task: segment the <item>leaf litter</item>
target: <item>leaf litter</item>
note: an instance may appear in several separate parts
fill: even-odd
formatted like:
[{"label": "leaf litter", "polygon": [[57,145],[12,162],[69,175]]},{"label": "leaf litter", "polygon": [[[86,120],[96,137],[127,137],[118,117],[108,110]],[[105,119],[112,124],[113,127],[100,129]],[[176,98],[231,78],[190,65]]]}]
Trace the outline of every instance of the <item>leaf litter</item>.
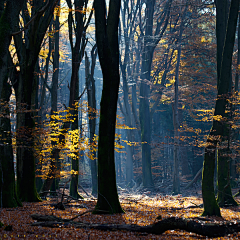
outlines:
[{"label": "leaf litter", "polygon": [[[66,219],[71,219],[75,217],[74,221],[95,224],[136,224],[142,226],[148,225],[165,218],[172,217],[178,217],[189,218],[222,224],[228,221],[238,221],[240,218],[240,211],[239,207],[221,208],[222,218],[212,217],[200,217],[203,210],[202,205],[202,200],[200,196],[185,196],[179,195],[175,196],[167,195],[162,195],[158,193],[144,192],[146,193],[132,194],[120,193],[119,197],[121,205],[126,214],[102,215],[92,215],[90,210],[93,210],[96,203],[96,199],[92,197],[87,197],[83,200],[76,202],[70,203],[66,205],[66,210],[55,209],[56,199],[50,198],[39,203],[23,203],[23,207],[0,209],[0,221],[4,223],[4,226],[0,228],[0,239],[81,239],[85,240],[110,239],[153,239],[209,239],[198,234],[181,231],[170,230],[161,235],[149,234],[125,231],[105,231],[92,229],[76,228],[70,225],[65,226],[60,225],[55,228],[36,226],[31,226],[35,221],[31,218],[31,214],[52,215]],[[225,237],[210,239],[240,239],[240,233],[236,233]],[[240,197],[235,199],[240,203]],[[13,228],[6,228],[9,224]]]}]

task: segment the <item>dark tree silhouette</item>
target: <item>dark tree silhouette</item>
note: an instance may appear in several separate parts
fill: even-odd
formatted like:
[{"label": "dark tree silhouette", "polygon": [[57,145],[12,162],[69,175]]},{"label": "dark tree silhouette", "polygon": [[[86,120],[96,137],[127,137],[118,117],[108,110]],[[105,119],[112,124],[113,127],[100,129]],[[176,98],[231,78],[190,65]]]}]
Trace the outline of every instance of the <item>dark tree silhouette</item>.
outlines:
[{"label": "dark tree silhouette", "polygon": [[115,171],[114,154],[115,128],[119,83],[120,79],[119,68],[119,55],[118,32],[119,16],[121,1],[119,0],[110,0],[108,14],[106,11],[106,4],[105,0],[95,0],[94,4],[96,27],[96,37],[98,53],[103,76],[103,85],[102,96],[100,106],[100,119],[99,130],[98,153],[98,200],[95,209],[95,213],[122,213],[123,211],[120,205],[117,192]]}]

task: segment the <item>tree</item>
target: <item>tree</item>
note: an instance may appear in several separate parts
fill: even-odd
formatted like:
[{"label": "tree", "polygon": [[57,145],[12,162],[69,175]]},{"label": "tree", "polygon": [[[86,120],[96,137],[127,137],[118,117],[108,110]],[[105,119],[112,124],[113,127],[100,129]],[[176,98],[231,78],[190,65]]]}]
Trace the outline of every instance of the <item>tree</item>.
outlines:
[{"label": "tree", "polygon": [[17,186],[17,191],[19,196],[22,201],[38,201],[40,200],[36,190],[35,181],[35,168],[34,145],[34,136],[35,120],[34,118],[36,114],[35,107],[36,87],[34,87],[34,81],[36,81],[35,68],[43,39],[53,15],[53,12],[58,0],[49,0],[46,4],[45,1],[32,1],[31,15],[29,11],[26,0],[24,3],[23,9],[23,17],[25,28],[20,30],[18,24],[15,27],[14,41],[19,64],[21,66],[18,72],[18,78],[13,85],[16,94],[17,110]]},{"label": "tree", "polygon": [[[235,36],[237,21],[239,6],[239,0],[232,0],[230,7],[225,40],[222,57],[222,61],[220,70],[220,74],[218,88],[218,94],[216,102],[213,122],[211,130],[207,138],[207,146],[205,147],[204,160],[203,170],[202,177],[202,192],[204,207],[204,211],[202,215],[214,215],[221,216],[219,207],[215,198],[214,189],[214,178],[215,160],[215,156],[217,145],[222,141],[226,141],[223,136],[226,136],[224,132],[226,129],[226,107],[229,96],[230,77],[232,61],[233,49],[235,40]],[[218,47],[216,51],[220,51]]]},{"label": "tree", "polygon": [[[56,146],[52,149],[51,153],[51,157],[50,170],[47,175],[48,175],[46,180],[44,183],[42,190],[45,193],[50,190],[53,182],[52,175],[52,171],[55,171],[56,167],[56,163],[55,159],[58,159],[61,149],[61,147],[65,145],[65,138],[68,131],[72,122],[72,130],[78,129],[78,112],[76,108],[78,102],[82,95],[79,97],[79,67],[84,55],[84,51],[88,40],[85,36],[86,31],[90,23],[90,22],[93,13],[92,9],[88,18],[86,12],[87,14],[88,1],[84,1],[74,0],[75,15],[74,19],[72,11],[73,8],[71,0],[66,0],[69,8],[68,22],[69,30],[69,37],[72,53],[72,72],[70,85],[69,90],[70,90],[69,101],[69,112],[71,116],[63,125],[57,139],[61,146]],[[74,173],[71,178],[70,189],[71,195],[74,197],[80,197],[77,191],[78,185],[78,170],[79,172],[78,155],[76,158],[72,159],[72,166]],[[73,34],[75,34],[75,43],[74,38]]]},{"label": "tree", "polygon": [[[220,206],[227,206],[231,205],[236,206],[238,205],[234,199],[232,195],[230,180],[230,167],[231,163],[230,154],[230,124],[226,121],[230,121],[230,113],[225,113],[226,120],[223,124],[223,132],[222,139],[219,145],[217,153],[217,171],[218,177],[217,182],[218,192],[217,201]],[[228,15],[229,5],[229,1],[222,1],[216,0],[216,9],[217,13],[216,26],[216,32],[218,48],[217,53],[217,73],[218,85],[220,84],[221,70],[223,59],[222,61],[224,43],[226,34],[226,28]],[[228,98],[230,98],[232,91],[232,81],[230,75],[229,77]],[[229,108],[230,104],[227,104],[226,108],[227,107]]]},{"label": "tree", "polygon": [[[85,52],[85,67],[86,85],[88,101],[88,118],[89,124],[90,138],[89,142],[90,148],[91,149],[95,143],[94,140],[96,128],[96,90],[94,76],[94,72],[96,63],[97,51],[96,44],[92,47],[91,53],[91,57],[92,61],[91,68],[90,70],[90,65],[88,55],[87,57],[87,52]],[[97,171],[96,152],[94,148],[92,155],[92,158],[90,158],[91,173],[92,179],[92,193],[93,195],[97,195]]]},{"label": "tree", "polygon": [[139,113],[141,129],[142,155],[143,187],[153,187],[153,183],[151,167],[151,117],[153,113],[150,110],[150,103],[149,99],[150,95],[150,78],[153,55],[155,49],[158,43],[162,37],[167,27],[170,14],[170,10],[172,2],[172,0],[168,0],[165,4],[162,14],[158,17],[157,22],[156,28],[154,28],[153,22],[154,18],[155,0],[147,0],[146,3],[145,15],[144,30],[141,25],[141,20],[139,26],[141,31],[141,35],[143,38],[142,61],[141,72],[140,95],[140,100]]},{"label": "tree", "polygon": [[0,48],[1,52],[0,57],[0,97],[1,101],[0,116],[0,159],[0,197],[1,201],[0,203],[0,207],[16,207],[22,205],[19,201],[16,193],[14,168],[13,159],[12,138],[10,120],[10,115],[9,104],[10,96],[12,91],[11,87],[7,81],[10,76],[9,66],[8,62],[9,52],[9,45],[11,40],[15,25],[19,23],[19,14],[23,4],[24,0],[16,1],[1,1],[0,6],[0,37],[1,35],[0,44]]},{"label": "tree", "polygon": [[1,52],[0,57],[0,97],[1,99],[2,88],[5,80],[8,73],[7,68],[7,62],[9,45],[12,37],[12,33],[14,32],[15,24],[16,26],[19,22],[19,14],[22,8],[24,1],[24,0],[9,0],[5,1],[1,1],[0,6],[0,37],[1,35],[0,44],[0,48]]},{"label": "tree", "polygon": [[13,207],[22,206],[18,199],[16,192],[15,183],[15,178],[13,158],[12,137],[11,130],[10,117],[9,102],[12,91],[10,84],[6,80],[3,83],[1,99],[0,118],[0,161],[0,199],[1,199],[0,203],[0,207]]},{"label": "tree", "polygon": [[[129,96],[129,84],[136,86],[133,79],[133,67],[132,56],[133,54],[131,50],[133,50],[134,34],[136,33],[136,29],[137,25],[136,20],[139,9],[139,5],[140,1],[135,2],[133,1],[124,1],[122,6],[121,13],[121,21],[119,27],[120,36],[123,35],[123,38],[120,37],[121,43],[124,47],[123,46],[120,53],[121,57],[120,66],[122,78],[123,100],[123,104],[119,101],[120,109],[124,117],[126,125],[131,129],[126,129],[127,140],[130,144],[126,144],[126,186],[130,187],[133,186],[133,181],[134,177],[133,170],[133,162],[134,146],[130,143],[134,142],[134,132],[139,137],[140,142],[140,134],[139,130],[133,130],[133,128],[136,128],[136,123],[134,117],[133,111],[131,111],[131,108]],[[131,100],[134,102],[135,98]]]},{"label": "tree", "polygon": [[118,33],[119,16],[121,3],[121,0],[110,0],[108,13],[107,13],[105,0],[94,0],[96,35],[96,40],[99,58],[103,76],[103,87],[100,108],[99,138],[98,145],[98,198],[94,213],[122,213],[123,211],[120,205],[117,192],[115,171],[114,154],[115,127],[116,123],[116,117],[119,83],[120,79],[119,70],[119,56]]},{"label": "tree", "polygon": [[186,12],[188,8],[187,4],[183,13],[182,12],[180,27],[179,32],[179,36],[177,40],[178,47],[177,48],[177,60],[175,74],[174,92],[175,99],[174,97],[173,110],[173,116],[174,136],[174,155],[173,184],[173,191],[172,189],[173,194],[178,194],[180,193],[180,189],[179,168],[179,131],[178,133],[179,126],[178,105],[179,98],[178,94],[179,90],[178,88],[179,84],[179,72],[181,57],[181,50],[182,36],[184,27],[184,23]]},{"label": "tree", "polygon": [[[66,0],[70,11],[68,19],[69,31],[69,37],[72,53],[72,70],[71,83],[70,88],[74,88],[74,93],[70,96],[70,101],[75,103],[78,101],[79,93],[79,70],[80,64],[83,58],[86,45],[88,40],[85,37],[86,31],[91,19],[93,11],[91,9],[91,12],[85,27],[84,24],[87,19],[86,15],[86,11],[88,6],[88,1],[76,0],[74,1],[75,13],[75,21],[73,15],[71,11],[72,9],[72,5],[70,0]],[[72,169],[78,174],[72,174],[70,186],[70,192],[71,196],[76,197],[80,196],[77,190],[78,186],[79,156],[76,154],[76,158],[72,159]],[[72,124],[72,130],[78,129],[78,109],[75,109],[75,112],[73,113],[75,116],[74,122]],[[75,45],[73,42],[73,28],[75,35]],[[73,107],[73,103],[71,106],[69,102],[69,107]],[[74,22],[76,23],[76,27],[74,27]]]}]

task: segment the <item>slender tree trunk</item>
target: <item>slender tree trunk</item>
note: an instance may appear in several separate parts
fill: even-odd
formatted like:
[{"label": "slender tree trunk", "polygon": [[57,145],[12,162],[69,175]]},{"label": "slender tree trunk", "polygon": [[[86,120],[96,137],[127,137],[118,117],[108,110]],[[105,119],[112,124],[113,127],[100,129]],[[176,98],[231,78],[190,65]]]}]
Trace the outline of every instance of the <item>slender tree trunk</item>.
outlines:
[{"label": "slender tree trunk", "polygon": [[[133,128],[133,123],[132,114],[128,97],[128,88],[126,76],[126,64],[124,63],[125,64],[121,65],[122,74],[123,82],[123,101],[124,99],[125,112],[123,112],[124,118],[125,116],[126,123],[129,128]],[[127,144],[126,148],[127,152],[126,169],[126,186],[131,187],[133,183],[132,181],[133,179],[133,146],[131,146]],[[128,142],[132,143],[133,142],[133,138],[132,134],[133,130],[131,129],[126,129],[126,133]]]},{"label": "slender tree trunk", "polygon": [[[74,172],[71,174],[70,191],[70,195],[75,198],[83,198],[78,192],[78,185],[79,167],[79,152],[76,148],[75,151],[75,156],[71,158],[71,170]],[[79,129],[78,122],[78,106],[75,106],[73,113],[74,117],[74,120],[71,127],[72,131],[75,131]],[[75,96],[79,96],[79,77],[76,83]],[[81,132],[81,129],[80,130]]]},{"label": "slender tree trunk", "polygon": [[[238,47],[237,58],[237,62],[235,80],[234,86],[235,96],[234,94],[235,99],[234,100],[236,101],[239,95],[239,78],[240,68],[239,70],[240,62],[240,18],[238,15],[238,28],[237,43]],[[231,162],[231,175],[232,179],[231,181],[234,187],[235,185],[236,187],[236,180],[238,176],[237,171],[237,159],[235,158],[233,158]],[[240,135],[238,130],[233,130],[233,137],[232,141],[238,140],[239,142],[240,138]],[[237,116],[239,109],[238,105],[233,105],[232,110],[233,115]]]},{"label": "slender tree trunk", "polygon": [[[44,77],[42,73],[41,76],[41,92],[40,99],[39,110],[38,115],[39,113],[38,124],[41,125],[42,125],[44,117],[44,112],[46,109],[45,104],[44,104],[46,101],[46,92],[47,84],[49,69],[49,65],[52,52],[52,36],[49,36],[49,45],[48,49],[49,49],[48,55],[46,59],[45,70],[45,75]],[[43,182],[44,183],[41,176],[37,176],[40,175],[42,175],[42,165],[38,159],[36,159],[36,184],[37,192],[39,193],[41,190],[43,186]],[[52,31],[52,23],[50,23],[49,30],[50,31]]]},{"label": "slender tree trunk", "polygon": [[142,79],[140,87],[140,100],[139,115],[141,128],[141,132],[142,154],[142,162],[143,182],[143,186],[148,188],[149,187],[153,187],[154,185],[152,177],[151,162],[151,128],[150,123],[151,125],[150,116],[150,105],[149,107],[150,101],[149,95],[150,93],[150,88],[149,84],[150,78],[151,60],[152,58],[148,56],[146,56],[150,54],[146,48],[143,54],[142,64],[143,62],[142,69]]},{"label": "slender tree trunk", "polygon": [[[59,11],[56,15],[56,18],[54,22],[53,22],[55,34],[54,32],[54,50],[52,54],[53,56],[53,68],[52,85],[50,89],[51,97],[51,122],[56,123],[56,121],[52,116],[56,115],[57,111],[58,111],[57,107],[58,93],[58,88],[59,68],[59,57],[60,59],[59,52],[59,33],[60,29],[59,16]],[[60,161],[59,156],[56,156],[56,159],[52,159],[51,161],[54,161],[55,165],[55,170],[53,176],[53,183],[51,189],[54,193],[59,187],[61,164]],[[55,148],[58,141],[54,141],[54,138],[52,142],[52,147]],[[60,3],[58,3],[57,7],[60,7]]]},{"label": "slender tree trunk", "polygon": [[157,21],[156,26],[155,33],[153,33],[153,23],[155,4],[156,0],[146,0],[146,9],[145,13],[146,17],[145,31],[143,47],[142,54],[141,82],[140,87],[140,99],[139,114],[141,129],[142,156],[143,187],[153,187],[154,185],[152,177],[151,162],[151,130],[152,114],[150,111],[150,76],[154,50],[158,43],[162,37],[167,27],[171,8],[172,0],[166,1],[165,6],[163,12],[162,19]]},{"label": "slender tree trunk", "polygon": [[[72,72],[70,86],[69,107],[70,115],[72,116],[76,115],[76,112],[74,113],[75,104],[79,101],[80,97],[76,95],[76,89],[79,85],[79,76],[78,78],[80,64],[83,56],[86,45],[87,40],[84,36],[84,32],[87,28],[89,24],[92,14],[91,12],[86,25],[84,25],[83,19],[87,11],[76,11],[74,17],[75,15],[75,22],[73,19],[72,6],[72,2],[69,0],[66,1],[70,10],[68,15],[69,33],[69,37],[72,53]],[[65,145],[65,138],[68,131],[71,125],[71,120],[74,120],[75,117],[70,117],[70,119],[64,123],[60,133],[58,137],[58,141],[61,145]],[[44,192],[49,191],[53,182],[51,176],[51,171],[56,170],[55,162],[51,160],[50,166],[50,170],[48,173],[48,177],[44,183],[42,191]],[[74,1],[75,9],[87,9],[87,2],[79,1]],[[51,158],[55,159],[59,159],[59,155],[61,150],[57,145],[51,152]],[[76,177],[78,180],[78,168],[75,173],[77,175],[70,179],[72,180],[75,187],[71,189],[78,189],[75,185],[76,181]],[[75,44],[73,44],[73,29],[74,27],[75,39]],[[77,169],[78,163],[75,163],[73,168]],[[76,22],[76,26],[74,25]]]},{"label": "slender tree trunk", "polygon": [[180,192],[180,188],[179,167],[179,131],[178,133],[179,125],[178,102],[179,96],[179,72],[181,57],[181,50],[182,36],[184,28],[183,29],[185,18],[186,12],[188,8],[188,5],[186,5],[183,13],[182,14],[180,27],[179,32],[177,55],[177,60],[175,74],[174,94],[175,96],[173,108],[173,116],[174,136],[174,157],[173,184],[173,188],[172,190],[173,194],[179,194]]},{"label": "slender tree trunk", "polygon": [[[88,100],[88,119],[89,123],[90,139],[90,147],[97,143],[94,142],[96,127],[96,93],[94,75],[94,71],[96,62],[97,52],[96,45],[92,48],[91,55],[92,63],[90,72],[90,65],[87,53],[85,53],[85,68],[86,84]],[[92,155],[92,159],[90,159],[91,174],[92,180],[92,195],[97,195],[97,171],[96,152],[94,151],[90,154]]]},{"label": "slender tree trunk", "polygon": [[235,92],[238,92],[239,90],[239,78],[240,68],[239,70],[240,62],[240,16],[238,16],[238,48],[237,63],[235,81],[235,87],[234,85]]}]

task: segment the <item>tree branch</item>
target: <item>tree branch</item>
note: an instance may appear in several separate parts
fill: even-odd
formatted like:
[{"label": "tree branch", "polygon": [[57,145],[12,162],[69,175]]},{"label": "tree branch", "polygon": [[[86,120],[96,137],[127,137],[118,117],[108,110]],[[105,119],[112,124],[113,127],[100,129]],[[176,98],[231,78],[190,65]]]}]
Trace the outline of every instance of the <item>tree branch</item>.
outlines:
[{"label": "tree branch", "polygon": [[36,18],[37,17],[43,14],[46,10],[49,4],[49,0],[48,0],[47,4],[35,14],[31,20],[22,28],[24,29],[19,30],[21,31],[11,33],[12,37],[13,36],[17,35],[21,33],[28,28],[28,27]]}]

